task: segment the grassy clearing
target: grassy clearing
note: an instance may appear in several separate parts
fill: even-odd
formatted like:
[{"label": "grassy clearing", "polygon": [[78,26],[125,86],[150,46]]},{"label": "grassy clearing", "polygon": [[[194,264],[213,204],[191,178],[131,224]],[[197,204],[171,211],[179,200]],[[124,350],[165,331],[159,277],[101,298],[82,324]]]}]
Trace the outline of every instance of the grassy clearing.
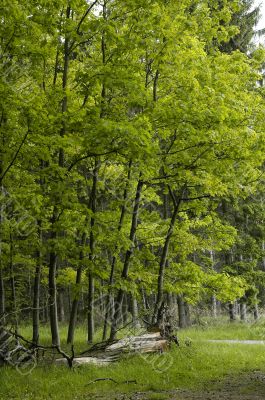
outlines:
[{"label": "grassy clearing", "polygon": [[[7,368],[1,370],[0,383],[0,396],[1,400],[12,399],[32,400],[37,399],[61,399],[63,394],[64,400],[93,398],[94,394],[105,393],[108,399],[117,392],[146,391],[167,390],[177,388],[192,388],[201,389],[213,382],[221,380],[228,375],[255,370],[265,370],[265,352],[261,346],[225,345],[202,343],[187,347],[174,348],[171,352],[159,356],[150,356],[145,359],[141,357],[134,357],[104,368],[86,367],[79,367],[71,371],[64,367],[56,367],[50,366],[37,368],[28,376],[21,376],[17,371]],[[137,379],[137,384],[129,385],[116,385],[110,382],[99,382],[91,385],[87,385],[90,381],[102,377],[110,377],[118,381]],[[162,373],[166,364],[170,368]]]},{"label": "grassy clearing", "polygon": [[[160,355],[154,355],[146,357],[137,356],[128,358],[116,364],[103,368],[81,366],[70,371],[65,367],[55,367],[51,365],[36,368],[29,376],[22,376],[16,370],[9,368],[0,369],[0,400],[15,399],[31,400],[36,399],[44,400],[49,399],[80,400],[94,398],[96,394],[105,394],[106,399],[111,399],[117,392],[122,393],[140,391],[150,391],[150,398],[157,398],[155,391],[182,388],[188,388],[201,389],[223,379],[228,375],[235,375],[245,372],[256,370],[265,371],[265,356],[264,345],[237,345],[207,343],[202,341],[209,338],[252,339],[259,339],[259,332],[264,324],[256,324],[251,328],[242,324],[236,324],[232,326],[223,325],[206,328],[194,328],[181,332],[180,336],[183,340],[187,337],[199,340],[192,342],[191,346],[182,345],[178,348],[174,347],[170,352]],[[99,382],[87,385],[92,379],[108,377],[118,381],[137,380],[137,384],[128,385],[124,384],[117,385],[111,382]],[[80,327],[76,335],[77,345],[80,349],[84,346],[85,332]],[[48,341],[43,329],[42,336],[43,342]],[[253,329],[253,337],[249,336]],[[25,335],[28,328],[24,328]],[[219,332],[219,338],[215,335]]]}]

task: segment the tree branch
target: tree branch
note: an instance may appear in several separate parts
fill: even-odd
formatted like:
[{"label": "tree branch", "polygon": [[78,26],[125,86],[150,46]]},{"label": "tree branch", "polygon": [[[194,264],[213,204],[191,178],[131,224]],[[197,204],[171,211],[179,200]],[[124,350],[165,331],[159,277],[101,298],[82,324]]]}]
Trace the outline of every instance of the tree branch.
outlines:
[{"label": "tree branch", "polygon": [[108,155],[113,153],[117,153],[119,149],[115,149],[104,153],[88,153],[84,156],[80,157],[72,162],[68,168],[68,172],[70,172],[76,164],[80,162],[89,158],[96,157],[98,157]]},{"label": "tree branch", "polygon": [[3,173],[0,178],[0,182],[1,184],[6,175],[12,167],[14,164],[17,158],[22,147],[26,141],[29,134],[31,132],[29,127],[28,125],[28,129],[24,137],[15,154],[13,158]]},{"label": "tree branch", "polygon": [[79,35],[80,31],[81,26],[85,19],[93,8],[98,2],[98,0],[95,0],[88,8],[84,14],[83,15],[78,24],[76,31]]}]

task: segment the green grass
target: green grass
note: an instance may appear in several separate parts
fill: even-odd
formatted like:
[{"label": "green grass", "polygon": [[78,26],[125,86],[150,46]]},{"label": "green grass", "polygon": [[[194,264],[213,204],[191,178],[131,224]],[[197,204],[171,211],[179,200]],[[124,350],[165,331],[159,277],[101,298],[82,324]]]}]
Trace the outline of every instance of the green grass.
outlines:
[{"label": "green grass", "polygon": [[246,324],[241,322],[227,323],[221,322],[217,320],[215,323],[212,322],[208,324],[207,320],[199,326],[195,326],[184,330],[179,332],[179,336],[182,340],[183,338],[188,337],[193,340],[209,340],[214,339],[219,340],[223,339],[252,340],[265,340],[265,320],[261,319],[259,322]]},{"label": "green grass", "polygon": [[[166,395],[155,392],[179,388],[186,388],[201,389],[223,379],[229,375],[238,375],[244,372],[256,370],[265,371],[265,355],[264,346],[260,345],[224,344],[208,343],[204,341],[209,338],[220,339],[226,338],[235,339],[260,339],[260,333],[264,328],[264,322],[250,326],[241,324],[194,328],[179,332],[183,343],[179,348],[175,346],[170,352],[159,355],[154,355],[144,358],[140,356],[130,357],[107,367],[81,366],[71,371],[65,367],[56,367],[51,364],[35,368],[29,376],[23,376],[14,369],[9,367],[0,369],[0,400],[15,399],[31,400],[36,399],[42,400],[53,399],[73,400],[93,399],[96,394],[105,394],[107,400],[115,397],[115,393],[123,393],[141,391],[150,391],[149,399],[167,399]],[[137,384],[121,384],[117,385],[112,382],[103,381],[88,385],[95,378],[110,377],[120,382],[127,380],[137,380]],[[76,339],[78,348],[86,347],[85,342],[85,331],[82,327],[77,330]],[[48,342],[48,331],[45,327],[42,331],[41,341]],[[184,340],[187,336],[193,340],[191,346],[184,346]],[[23,328],[23,334],[31,333],[28,328]],[[66,331],[62,328],[63,337]]]}]

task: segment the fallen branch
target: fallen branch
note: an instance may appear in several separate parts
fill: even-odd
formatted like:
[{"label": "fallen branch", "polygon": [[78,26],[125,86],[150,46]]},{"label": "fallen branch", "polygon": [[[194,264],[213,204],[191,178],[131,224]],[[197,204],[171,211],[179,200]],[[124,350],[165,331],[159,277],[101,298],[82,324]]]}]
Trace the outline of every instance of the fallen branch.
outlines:
[{"label": "fallen branch", "polygon": [[135,380],[129,380],[121,381],[119,382],[115,380],[112,378],[98,378],[96,379],[91,381],[86,384],[86,386],[93,384],[97,382],[104,381],[110,381],[116,384],[137,384],[137,381]]},{"label": "fallen branch", "polygon": [[[49,346],[38,345],[35,343],[27,339],[18,333],[6,328],[0,327],[0,357],[3,361],[8,363],[16,352],[21,351],[30,355],[36,353],[39,349],[44,351],[49,350],[55,350],[67,361],[69,368],[72,368],[74,359],[75,357],[74,348],[72,345],[71,351],[71,355],[69,355],[63,351],[60,347],[55,345]],[[30,346],[27,348],[18,341],[20,340]],[[16,339],[16,345],[14,344],[11,345],[10,343],[12,339]],[[9,349],[12,345],[12,347],[9,351]]]}]

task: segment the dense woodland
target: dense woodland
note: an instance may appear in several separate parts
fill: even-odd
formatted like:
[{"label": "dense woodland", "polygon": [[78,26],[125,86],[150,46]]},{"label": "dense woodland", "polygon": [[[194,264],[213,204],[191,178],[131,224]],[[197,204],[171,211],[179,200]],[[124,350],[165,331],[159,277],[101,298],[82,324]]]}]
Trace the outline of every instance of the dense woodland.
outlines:
[{"label": "dense woodland", "polygon": [[52,345],[60,345],[59,321],[69,324],[68,343],[73,343],[77,323],[87,324],[87,341],[92,343],[95,330],[102,330],[102,339],[114,339],[120,327],[129,324],[158,325],[166,310],[181,328],[191,322],[190,309],[198,316],[202,310],[215,316],[223,311],[233,320],[238,317],[245,320],[248,312],[258,318],[259,308],[265,306],[265,195],[264,176],[265,144],[265,102],[262,73],[265,57],[264,48],[255,44],[255,28],[260,12],[247,0],[68,0],[2,0],[0,7],[0,250],[0,322],[10,324],[18,331],[25,322],[32,325],[32,341],[38,344],[40,324],[50,323]]}]

